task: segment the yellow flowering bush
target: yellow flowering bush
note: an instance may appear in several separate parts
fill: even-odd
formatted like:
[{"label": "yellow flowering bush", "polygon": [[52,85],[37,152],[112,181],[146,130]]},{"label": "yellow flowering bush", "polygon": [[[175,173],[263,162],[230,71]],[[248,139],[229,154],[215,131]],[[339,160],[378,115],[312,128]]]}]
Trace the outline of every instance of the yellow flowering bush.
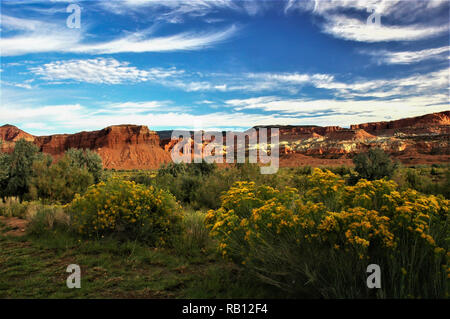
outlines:
[{"label": "yellow flowering bush", "polygon": [[309,178],[308,183],[310,188],[305,195],[305,199],[310,200],[314,202],[322,202],[329,207],[333,207],[335,203],[340,194],[340,191],[344,185],[344,180],[341,179],[340,176],[335,174],[328,170],[323,171],[318,168],[314,168],[313,172]]},{"label": "yellow flowering bush", "polygon": [[449,231],[448,227],[449,201],[439,197],[421,194],[413,190],[399,191],[394,181],[384,180],[369,181],[361,180],[354,186],[346,186],[343,179],[329,171],[314,169],[308,180],[309,188],[300,192],[296,189],[287,187],[278,189],[249,182],[237,182],[223,197],[220,209],[208,211],[206,223],[212,237],[218,241],[218,249],[223,256],[245,266],[266,282],[289,291],[303,291],[306,287],[309,294],[316,293],[318,297],[354,297],[371,296],[374,292],[366,287],[366,266],[372,263],[380,264],[385,280],[384,291],[378,293],[384,296],[399,297],[445,296],[449,256],[448,249]]},{"label": "yellow flowering bush", "polygon": [[261,207],[267,202],[275,204],[290,202],[294,203],[296,196],[296,190],[291,188],[286,188],[282,191],[280,191],[268,186],[258,186],[253,182],[236,182],[225,195],[221,196],[222,205],[217,211],[209,210],[206,216],[206,223],[210,229],[213,237],[220,238],[220,248],[222,255],[228,255],[239,258],[239,253],[230,253],[230,251],[240,252],[246,249],[251,230],[248,225],[254,225],[258,227],[254,222],[261,216],[257,209]]},{"label": "yellow flowering bush", "polygon": [[154,245],[163,245],[169,242],[173,234],[180,232],[181,226],[181,209],[171,194],[165,191],[116,178],[112,178],[106,182],[101,182],[88,188],[87,192],[82,196],[77,195],[68,207],[72,220],[72,225],[79,234],[90,237],[100,237],[110,234],[116,234],[127,239],[138,239]]}]

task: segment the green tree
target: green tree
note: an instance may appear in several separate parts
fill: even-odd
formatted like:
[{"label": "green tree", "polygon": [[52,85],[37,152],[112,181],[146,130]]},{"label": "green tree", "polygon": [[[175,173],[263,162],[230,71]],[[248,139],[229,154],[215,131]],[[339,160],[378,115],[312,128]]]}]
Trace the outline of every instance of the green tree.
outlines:
[{"label": "green tree", "polygon": [[10,155],[6,153],[2,152],[0,152],[0,198],[1,196],[3,202],[5,202],[5,199],[8,194],[7,191],[7,186],[9,181],[10,161]]},{"label": "green tree", "polygon": [[30,189],[30,193],[33,198],[60,202],[67,203],[73,199],[76,193],[83,194],[91,184],[95,181],[93,176],[86,167],[80,167],[74,164],[72,159],[66,153],[64,157],[52,164],[51,157],[49,156],[34,162],[33,167],[34,175],[31,182]]},{"label": "green tree", "polygon": [[102,160],[99,154],[95,152],[88,149],[82,150],[84,149],[78,149],[72,148],[66,151],[66,155],[72,166],[78,167],[79,169],[85,168],[91,173],[94,178],[94,182],[97,183],[100,181],[102,175],[103,169]]},{"label": "green tree", "polygon": [[362,153],[358,154],[353,158],[353,162],[355,166],[355,170],[358,172],[359,176],[365,179],[370,180],[377,180],[386,177],[390,179],[394,172],[397,167],[397,163],[394,163],[386,153],[382,149],[378,148],[373,148],[366,153]]},{"label": "green tree", "polygon": [[20,201],[22,202],[25,195],[28,193],[33,171],[32,167],[34,160],[41,158],[42,155],[39,151],[38,147],[31,142],[29,142],[24,139],[21,139],[16,142],[14,150],[10,156],[9,163],[9,176],[6,191],[10,196],[18,196]]}]

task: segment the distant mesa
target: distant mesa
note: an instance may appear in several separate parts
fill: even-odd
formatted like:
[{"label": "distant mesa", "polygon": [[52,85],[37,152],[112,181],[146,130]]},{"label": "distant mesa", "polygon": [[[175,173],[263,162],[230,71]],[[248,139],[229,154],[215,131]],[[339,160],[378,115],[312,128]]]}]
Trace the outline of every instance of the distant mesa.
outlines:
[{"label": "distant mesa", "polygon": [[[335,165],[350,164],[354,154],[365,151],[373,147],[380,147],[406,164],[439,163],[450,163],[450,110],[416,117],[384,122],[376,122],[351,125],[349,129],[336,126],[297,126],[289,125],[255,126],[257,134],[260,128],[278,128],[280,133],[280,166],[317,165]],[[12,125],[7,124],[0,127],[1,151],[11,152],[16,142],[22,138],[35,144],[44,152],[57,158],[70,148],[92,149],[102,156],[104,167],[119,169],[155,169],[171,161],[170,153],[177,141],[171,139],[171,130],[157,132],[150,130],[147,126],[127,124],[110,126],[101,130],[71,134],[58,134],[46,136],[34,136]],[[204,146],[211,141],[202,140]]]}]

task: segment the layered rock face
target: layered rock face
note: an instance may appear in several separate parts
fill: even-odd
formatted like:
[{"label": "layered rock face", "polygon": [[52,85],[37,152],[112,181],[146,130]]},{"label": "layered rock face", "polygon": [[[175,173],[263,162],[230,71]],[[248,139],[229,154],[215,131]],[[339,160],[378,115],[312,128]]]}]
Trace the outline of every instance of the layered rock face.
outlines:
[{"label": "layered rock face", "polygon": [[434,113],[416,117],[408,118],[386,122],[376,122],[361,124],[351,125],[351,129],[363,129],[367,132],[379,136],[385,135],[387,136],[400,133],[409,134],[450,134],[450,111],[444,111],[446,112]]},{"label": "layered rock face", "polygon": [[[450,111],[445,111],[412,118],[408,118],[389,122],[377,122],[353,125],[348,129],[337,127],[326,127],[319,129],[314,128],[302,136],[297,128],[285,127],[280,127],[280,142],[283,146],[282,150],[286,154],[296,153],[325,159],[350,158],[356,153],[364,152],[373,147],[378,147],[407,164],[438,162],[450,162]],[[305,131],[304,127],[301,131]]]},{"label": "layered rock face", "polygon": [[[364,152],[373,147],[379,147],[406,164],[431,163],[450,163],[450,110],[417,117],[387,122],[378,122],[352,125],[350,129],[333,126],[324,127],[316,126],[259,126],[246,133],[259,135],[259,128],[268,128],[268,136],[271,128],[279,128],[281,166],[350,164],[354,154]],[[110,126],[102,130],[72,134],[61,134],[46,136],[33,136],[11,125],[0,126],[1,151],[13,151],[15,142],[23,138],[36,144],[40,150],[57,158],[70,148],[92,149],[102,156],[104,167],[119,169],[158,169],[161,164],[171,162],[170,152],[179,140],[170,140],[171,131],[153,132],[147,126],[129,125]],[[225,145],[222,152],[236,151],[236,146],[231,151]],[[212,141],[203,139],[200,148]],[[194,141],[189,139],[190,144],[194,149]]]},{"label": "layered rock face", "polygon": [[19,140],[20,139],[24,139],[28,141],[34,141],[35,137],[34,136],[23,131],[12,125],[7,124],[0,127],[0,140],[2,141],[0,145],[0,151],[9,152],[13,150],[14,148],[15,142]]},{"label": "layered rock face", "polygon": [[[303,165],[314,164],[320,165],[349,164],[354,154],[367,151],[371,148],[378,147],[407,164],[450,162],[450,148],[449,144],[450,130],[450,111],[387,122],[379,122],[351,125],[350,129],[337,126],[322,127],[318,126],[258,126],[251,130],[246,131],[250,136],[259,135],[259,129],[266,128],[269,136],[271,128],[277,128],[279,133],[281,164],[287,166]],[[166,131],[162,145],[167,151],[171,150],[177,141],[169,141]],[[203,145],[207,145],[209,141],[202,141]],[[233,150],[227,148],[225,152]],[[191,139],[192,149],[194,144]]]},{"label": "layered rock face", "polygon": [[39,147],[42,152],[50,154],[55,157],[59,157],[67,150],[71,148],[90,149],[97,152],[102,158],[104,167],[108,168],[123,169],[153,169],[158,168],[163,163],[171,162],[170,155],[161,148],[158,134],[145,126],[131,125],[119,125],[117,126],[111,126],[98,131],[84,132],[73,134],[61,134],[46,136],[33,136],[24,132],[17,134],[14,140],[10,140],[5,132],[5,127],[0,127],[0,135],[4,140],[15,142],[25,133],[28,140],[31,141]]}]

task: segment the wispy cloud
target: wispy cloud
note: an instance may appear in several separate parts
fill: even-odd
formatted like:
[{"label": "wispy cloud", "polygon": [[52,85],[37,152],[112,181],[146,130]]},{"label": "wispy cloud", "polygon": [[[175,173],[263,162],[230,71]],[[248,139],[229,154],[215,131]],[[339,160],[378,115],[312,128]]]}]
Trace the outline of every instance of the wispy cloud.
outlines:
[{"label": "wispy cloud", "polygon": [[[206,19],[209,14],[213,14],[220,10],[228,10],[246,12],[246,7],[253,6],[247,10],[256,11],[257,1],[250,0],[239,2],[240,1],[222,0],[162,0],[124,0],[122,1],[102,1],[100,4],[103,8],[117,14],[123,15],[132,12],[138,13],[144,11],[151,16],[153,21],[163,21],[171,23],[183,23],[186,19],[203,17]],[[250,5],[250,2],[255,3]]]},{"label": "wispy cloud", "polygon": [[[289,0],[285,8],[286,13],[295,10],[309,11],[315,15],[322,17],[324,21],[321,25],[322,31],[337,38],[362,42],[414,41],[433,37],[441,35],[448,31],[449,27],[448,18],[444,21],[434,21],[431,24],[429,18],[435,10],[444,5],[448,5],[448,1],[443,0],[425,1],[381,0],[311,0],[303,1]],[[380,15],[382,23],[379,26],[367,24],[367,20],[373,8]],[[356,18],[354,12],[356,10],[361,14]]]},{"label": "wispy cloud", "polygon": [[[182,111],[156,111],[143,113],[139,111],[126,111],[122,112],[121,109],[114,110],[110,112],[101,112],[79,105],[54,105],[50,106],[37,106],[31,107],[19,106],[13,111],[0,105],[0,111],[2,115],[2,121],[21,126],[21,123],[34,123],[33,126],[38,127],[40,123],[47,123],[46,132],[50,127],[53,133],[76,132],[82,130],[94,130],[103,128],[107,126],[128,123],[147,125],[151,128],[156,126],[160,127],[190,129],[194,128],[194,123],[201,123],[201,127],[205,129],[213,129],[219,127],[236,127],[247,128],[254,125],[260,124],[267,125],[273,123],[278,123],[285,122],[289,124],[294,124],[300,120],[288,116],[266,115],[259,115],[240,113],[217,112],[205,114],[194,114],[190,113],[185,109]],[[39,132],[38,128],[32,132]]]},{"label": "wispy cloud", "polygon": [[[160,102],[122,102],[117,108],[105,107],[104,113],[78,104],[74,105],[29,106],[18,106],[13,110],[0,105],[0,113],[3,121],[21,126],[21,122],[31,124],[32,133],[40,132],[40,128],[47,133],[59,133],[101,129],[107,126],[128,123],[147,125],[151,128],[192,129],[195,123],[202,128],[208,130],[226,127],[240,128],[244,129],[258,125],[337,125],[346,126],[364,122],[396,119],[447,110],[449,106],[448,102],[443,104],[435,105],[435,99],[428,97],[416,97],[386,101],[340,101],[329,99],[320,100],[290,99],[274,96],[256,98],[227,100],[225,105],[236,110],[207,113],[208,114],[194,114],[185,110],[171,111],[151,110],[159,107]],[[249,110],[263,110],[271,113],[267,114],[257,113],[248,113]],[[146,108],[147,112],[143,113],[140,106]]]},{"label": "wispy cloud", "polygon": [[426,113],[438,112],[448,110],[450,104],[442,94],[441,96],[413,97],[399,99],[385,100],[371,100],[367,101],[361,100],[311,99],[288,99],[283,97],[273,96],[268,96],[245,99],[236,99],[228,100],[224,103],[238,112],[244,112],[250,110],[258,110],[268,112],[274,112],[284,114],[288,114],[294,117],[301,117],[297,124],[309,123],[307,124],[332,125],[338,124],[346,126],[367,121],[375,121],[384,120],[388,117],[397,119],[411,116],[422,115]]},{"label": "wispy cloud", "polygon": [[5,15],[1,15],[2,38],[0,36],[0,51],[2,56],[9,56],[22,55],[30,53],[48,52],[55,51],[69,51],[79,43],[82,39],[81,31],[77,29],[70,29],[60,25],[33,19],[24,19]]},{"label": "wispy cloud", "polygon": [[178,34],[167,36],[147,38],[135,34],[104,43],[94,44],[84,44],[80,43],[77,47],[71,48],[69,52],[96,54],[107,54],[131,52],[139,53],[146,52],[163,52],[185,50],[197,50],[207,48],[227,40],[238,31],[237,26],[233,25],[225,29],[212,32],[185,32]]},{"label": "wispy cloud", "polygon": [[373,51],[361,50],[360,53],[367,54],[372,56],[374,61],[379,64],[410,64],[428,60],[448,60],[449,56],[450,46],[445,46],[443,47],[428,49],[413,51],[401,51],[395,52],[383,50],[377,50]]},{"label": "wispy cloud", "polygon": [[421,26],[417,25],[407,26],[390,26],[382,24],[378,26],[374,25],[367,25],[366,21],[363,21],[339,15],[340,16],[330,16],[324,26],[323,31],[332,35],[338,38],[363,42],[377,42],[400,41],[414,41],[440,35],[448,31],[448,25],[434,26]]},{"label": "wispy cloud", "polygon": [[[390,99],[403,96],[439,94],[448,89],[449,78],[448,69],[444,68],[433,72],[412,74],[404,77],[371,79],[360,78],[348,81],[339,80],[335,75],[318,73],[313,74],[293,72],[276,73],[272,72],[235,73],[231,74],[225,73],[204,73],[200,75],[195,72],[188,72],[174,68],[156,68],[140,69],[131,65],[127,62],[122,62],[112,58],[98,58],[94,59],[57,61],[28,69],[43,79],[54,83],[81,82],[96,84],[113,84],[147,82],[153,81],[159,85],[179,89],[186,92],[243,92],[247,93],[276,92],[284,92],[293,95],[298,94],[305,86],[323,90],[337,98],[356,99],[368,98],[385,99]],[[426,55],[422,54],[422,59]]]},{"label": "wispy cloud", "polygon": [[401,97],[405,98],[409,96],[436,96],[444,93],[448,93],[449,77],[448,68],[423,74],[414,74],[404,77],[400,77],[394,78],[369,80],[365,79],[348,82],[343,82],[335,80],[327,82],[323,82],[317,87],[331,90],[335,92],[336,97],[349,99],[362,98],[373,98],[392,99]]},{"label": "wispy cloud", "polygon": [[14,56],[35,53],[53,52],[99,54],[109,54],[131,52],[166,52],[182,50],[198,50],[211,47],[227,40],[239,30],[235,24],[222,29],[183,32],[161,36],[152,35],[148,30],[133,33],[117,37],[107,42],[87,42],[85,38],[86,29],[67,29],[64,21],[57,22],[45,22],[37,20],[20,18],[3,15],[1,17],[2,30],[9,33],[3,33],[0,39],[1,56]]}]

